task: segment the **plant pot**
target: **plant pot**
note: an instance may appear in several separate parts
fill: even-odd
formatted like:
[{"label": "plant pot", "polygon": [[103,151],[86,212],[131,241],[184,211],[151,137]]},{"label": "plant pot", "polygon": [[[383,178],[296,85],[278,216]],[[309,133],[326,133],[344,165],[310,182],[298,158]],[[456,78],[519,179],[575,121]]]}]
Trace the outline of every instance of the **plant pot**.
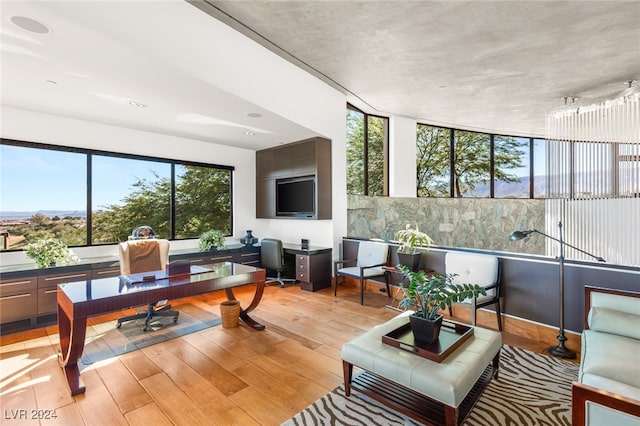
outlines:
[{"label": "plant pot", "polygon": [[222,324],[223,328],[233,328],[238,326],[239,322],[239,316],[241,309],[239,301],[235,300],[229,300],[223,301],[220,305],[221,316]]},{"label": "plant pot", "polygon": [[443,319],[443,315],[438,315],[435,320],[430,320],[413,314],[409,317],[410,319],[411,328],[415,339],[431,345],[438,340]]},{"label": "plant pot", "polygon": [[399,263],[405,265],[413,271],[418,270],[420,262],[421,257],[421,253],[410,254],[404,253],[398,253]]}]

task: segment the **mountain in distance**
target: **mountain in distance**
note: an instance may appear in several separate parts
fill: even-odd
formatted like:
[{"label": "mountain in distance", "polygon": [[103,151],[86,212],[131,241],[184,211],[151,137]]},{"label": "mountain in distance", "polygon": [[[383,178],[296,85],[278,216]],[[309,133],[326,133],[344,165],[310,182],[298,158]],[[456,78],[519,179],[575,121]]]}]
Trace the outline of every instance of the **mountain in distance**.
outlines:
[{"label": "mountain in distance", "polygon": [[[494,187],[496,197],[504,197],[504,194],[508,193],[510,197],[519,198],[529,198],[529,185],[530,179],[527,175],[526,177],[520,177],[520,182],[513,183],[509,183],[502,181],[496,181]],[[546,194],[546,176],[534,176],[534,194]],[[475,197],[489,197],[489,184],[477,184],[473,193]]]},{"label": "mountain in distance", "polygon": [[4,221],[11,220],[21,220],[28,219],[37,214],[41,214],[50,218],[57,216],[61,218],[69,216],[70,217],[86,217],[86,211],[82,210],[39,210],[37,211],[0,211],[0,220]]}]

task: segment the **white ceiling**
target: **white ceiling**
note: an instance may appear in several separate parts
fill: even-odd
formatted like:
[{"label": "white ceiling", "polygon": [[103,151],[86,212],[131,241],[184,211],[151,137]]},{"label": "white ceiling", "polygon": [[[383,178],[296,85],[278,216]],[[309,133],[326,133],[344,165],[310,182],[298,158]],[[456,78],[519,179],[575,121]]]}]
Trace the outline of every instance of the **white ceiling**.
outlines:
[{"label": "white ceiling", "polygon": [[[588,104],[625,90],[625,81],[640,79],[640,1],[196,1],[198,7],[249,36],[343,91],[351,102],[371,113],[405,115],[426,123],[506,134],[544,136],[544,114],[563,105],[563,96],[578,97],[578,104]],[[185,2],[147,1],[67,2],[2,1],[1,34],[2,105],[253,149],[263,148],[312,136],[309,130],[236,97],[198,77],[199,73],[184,63],[176,64],[152,43],[170,34],[171,41],[195,48],[180,28],[201,25],[206,33],[207,20],[187,18],[203,12]],[[10,22],[13,16],[27,16],[45,24],[52,30],[45,35],[27,31]],[[142,108],[128,104],[132,100],[149,106]],[[261,114],[260,119],[246,116],[251,111]],[[162,25],[173,20],[176,26]],[[146,37],[137,37],[144,30]]]}]

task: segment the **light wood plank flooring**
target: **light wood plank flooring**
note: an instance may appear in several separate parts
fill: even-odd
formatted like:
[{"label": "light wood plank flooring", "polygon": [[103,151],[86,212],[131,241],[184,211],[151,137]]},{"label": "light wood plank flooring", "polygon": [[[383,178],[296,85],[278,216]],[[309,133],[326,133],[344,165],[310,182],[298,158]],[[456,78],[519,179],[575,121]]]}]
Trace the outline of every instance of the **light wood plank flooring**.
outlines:
[{"label": "light wood plank flooring", "polygon": [[[338,297],[334,297],[331,288],[313,293],[302,291],[297,285],[284,288],[268,285],[261,303],[252,316],[268,327],[261,333],[243,325],[226,330],[220,326],[164,342],[92,365],[81,373],[87,390],[83,395],[71,397],[57,359],[57,327],[50,327],[2,336],[0,361],[2,424],[13,425],[34,424],[53,425],[278,425],[342,383],[341,346],[345,342],[398,314],[385,307],[388,300],[385,294],[367,291],[365,306],[359,305],[356,286],[340,286]],[[211,312],[225,297],[219,292],[171,302],[178,310],[181,303],[189,303]],[[541,353],[548,344],[503,333],[503,342]],[[55,410],[56,419],[32,420],[33,410]],[[122,314],[118,313],[91,319],[91,325],[113,320]],[[240,301],[249,301],[252,291],[250,286],[236,292]],[[28,419],[15,419],[24,413]]]}]

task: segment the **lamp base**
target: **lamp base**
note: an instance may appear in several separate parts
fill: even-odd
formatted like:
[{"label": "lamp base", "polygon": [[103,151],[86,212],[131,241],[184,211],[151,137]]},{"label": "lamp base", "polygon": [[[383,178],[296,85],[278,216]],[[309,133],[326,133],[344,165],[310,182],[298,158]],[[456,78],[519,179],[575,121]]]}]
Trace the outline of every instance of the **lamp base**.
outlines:
[{"label": "lamp base", "polygon": [[562,358],[569,359],[575,359],[576,357],[576,353],[562,345],[556,345],[558,346],[554,346],[547,348],[547,351],[550,355]]}]

